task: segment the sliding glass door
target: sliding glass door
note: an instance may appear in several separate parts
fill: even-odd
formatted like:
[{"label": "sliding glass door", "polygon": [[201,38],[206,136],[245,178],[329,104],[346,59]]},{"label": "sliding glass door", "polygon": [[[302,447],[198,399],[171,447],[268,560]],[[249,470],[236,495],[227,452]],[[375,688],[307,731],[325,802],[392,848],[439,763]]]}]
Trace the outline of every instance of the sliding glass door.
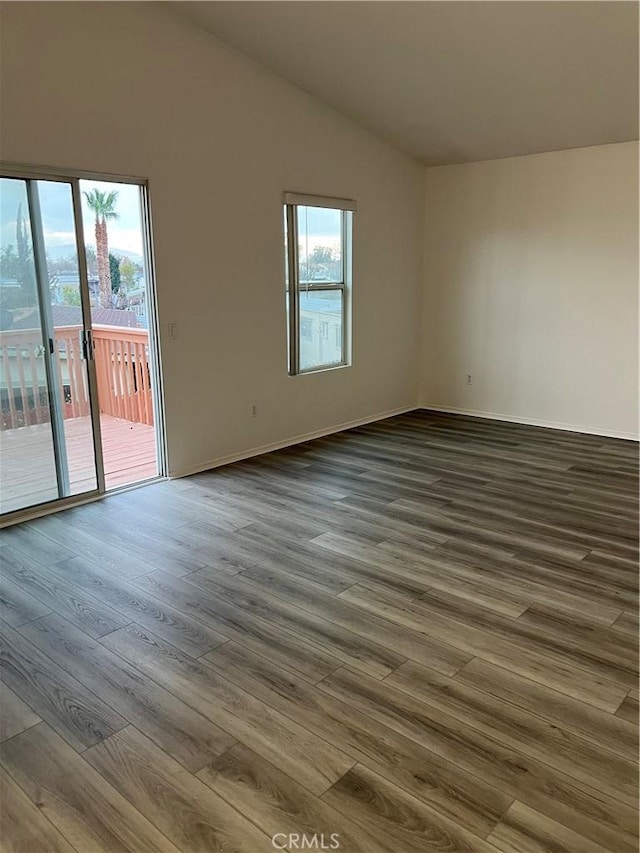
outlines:
[{"label": "sliding glass door", "polygon": [[[45,503],[104,490],[92,331],[78,180],[24,178],[6,174],[0,177],[0,396],[2,419],[0,425],[0,511],[3,515]],[[63,245],[67,270],[62,281],[55,261]]]},{"label": "sliding glass door", "polygon": [[[108,491],[157,477],[162,469],[159,432],[161,415],[158,399],[157,339],[155,319],[155,306],[148,226],[146,187],[141,183],[95,178],[81,178],[80,183],[91,309],[95,364],[100,417],[105,486]],[[60,275],[67,269],[64,258],[60,258]]]}]

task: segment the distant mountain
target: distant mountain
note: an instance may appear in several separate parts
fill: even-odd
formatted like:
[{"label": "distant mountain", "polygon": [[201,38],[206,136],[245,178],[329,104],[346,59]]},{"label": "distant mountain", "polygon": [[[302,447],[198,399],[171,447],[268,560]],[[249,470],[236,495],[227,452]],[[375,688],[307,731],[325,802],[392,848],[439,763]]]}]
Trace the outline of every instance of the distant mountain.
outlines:
[{"label": "distant mountain", "polygon": [[[59,245],[47,247],[47,255],[53,260],[75,256],[76,252],[75,244],[62,244]],[[139,264],[143,264],[143,256],[129,250],[109,246],[109,252],[117,256],[123,256],[128,258],[134,262]]]}]

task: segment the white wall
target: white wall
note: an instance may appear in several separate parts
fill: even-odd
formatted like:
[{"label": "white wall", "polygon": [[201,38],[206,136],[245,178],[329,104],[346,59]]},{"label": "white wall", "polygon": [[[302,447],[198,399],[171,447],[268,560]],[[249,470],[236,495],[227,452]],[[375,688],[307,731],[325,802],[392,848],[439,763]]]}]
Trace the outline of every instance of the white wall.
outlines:
[{"label": "white wall", "polygon": [[[425,278],[422,405],[627,437],[638,434],[638,146],[635,142],[426,169]],[[466,385],[467,373],[472,375],[472,385]]]},{"label": "white wall", "polygon": [[[426,239],[423,230],[425,200],[422,167],[344,118],[180,18],[161,3],[18,3],[2,3],[2,158],[7,161],[148,177],[151,191],[171,472],[180,473],[259,448],[419,404],[620,435],[637,434],[637,144],[629,143],[426,170]],[[287,377],[282,250],[281,194],[284,189],[358,199],[354,246],[354,367],[297,378]],[[177,341],[165,334],[173,321],[180,327]],[[250,418],[252,404],[258,406],[259,418]]]},{"label": "white wall", "polygon": [[[256,448],[418,403],[423,194],[422,167],[323,105],[179,18],[160,3],[2,3],[2,157],[8,161],[146,177],[150,180],[171,472],[182,472]],[[353,368],[294,378],[287,377],[283,277],[281,196],[284,190],[354,198],[359,202],[354,224],[354,325]],[[176,341],[166,334],[169,322],[180,327]],[[249,417],[255,403],[259,418]]]}]

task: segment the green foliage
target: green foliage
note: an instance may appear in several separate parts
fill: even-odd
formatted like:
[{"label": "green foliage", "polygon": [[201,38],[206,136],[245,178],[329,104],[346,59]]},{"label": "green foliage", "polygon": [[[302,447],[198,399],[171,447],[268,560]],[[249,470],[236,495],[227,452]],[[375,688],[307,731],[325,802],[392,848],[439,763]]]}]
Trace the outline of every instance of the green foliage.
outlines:
[{"label": "green foliage", "polygon": [[65,286],[61,288],[62,298],[62,304],[68,306],[81,306],[80,292],[79,289],[71,286]]},{"label": "green foliage", "polygon": [[88,205],[95,215],[95,230],[97,250],[98,272],[100,295],[100,303],[102,307],[107,308],[112,306],[114,292],[111,279],[111,263],[108,250],[107,220],[119,218],[115,206],[118,195],[117,191],[108,192],[95,189],[84,193]]},{"label": "green foliage", "polygon": [[120,258],[120,272],[123,283],[127,289],[132,289],[137,285],[138,271],[138,266],[129,258],[125,257]]},{"label": "green foliage", "polygon": [[18,287],[5,286],[0,286],[0,308],[11,310],[27,308],[35,305],[34,299],[27,298],[23,289]]},{"label": "green foliage", "polygon": [[19,286],[22,293],[23,306],[32,304],[35,299],[35,269],[31,242],[25,220],[22,214],[22,204],[18,204],[16,219],[16,247],[9,245],[0,251],[0,263],[3,280],[14,280]]},{"label": "green foliage", "polygon": [[22,215],[22,205],[19,203],[17,212],[16,229],[17,259],[17,276],[18,282],[28,295],[35,294],[35,270],[31,242],[27,229],[27,225],[25,220]]},{"label": "green foliage", "polygon": [[115,209],[115,205],[118,195],[117,191],[106,192],[95,189],[88,192],[86,190],[84,193],[88,206],[94,213],[97,219],[103,221],[119,218],[119,215]]},{"label": "green foliage", "polygon": [[0,251],[0,266],[2,274],[2,278],[5,280],[14,280],[18,283],[19,267],[17,254],[13,245],[9,245]]},{"label": "green foliage", "polygon": [[121,283],[121,261],[118,257],[111,253],[108,254],[111,282],[111,289],[114,294],[116,294],[120,291]]}]

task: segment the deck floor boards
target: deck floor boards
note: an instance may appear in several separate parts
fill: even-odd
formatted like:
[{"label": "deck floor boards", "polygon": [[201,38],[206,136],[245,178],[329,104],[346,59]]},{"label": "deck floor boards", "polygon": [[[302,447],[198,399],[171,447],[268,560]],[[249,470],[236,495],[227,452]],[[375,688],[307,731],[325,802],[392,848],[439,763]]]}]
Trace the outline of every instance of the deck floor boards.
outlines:
[{"label": "deck floor boards", "polygon": [[[5,513],[58,498],[51,426],[47,423],[0,432],[0,464],[2,471],[0,490],[0,512]],[[131,422],[101,413],[100,422],[106,486],[107,490],[154,477],[157,471],[154,428],[145,424]],[[64,420],[64,428],[71,488],[72,494],[79,494],[96,488],[95,465],[93,459],[93,443],[90,418],[83,417]]]}]

